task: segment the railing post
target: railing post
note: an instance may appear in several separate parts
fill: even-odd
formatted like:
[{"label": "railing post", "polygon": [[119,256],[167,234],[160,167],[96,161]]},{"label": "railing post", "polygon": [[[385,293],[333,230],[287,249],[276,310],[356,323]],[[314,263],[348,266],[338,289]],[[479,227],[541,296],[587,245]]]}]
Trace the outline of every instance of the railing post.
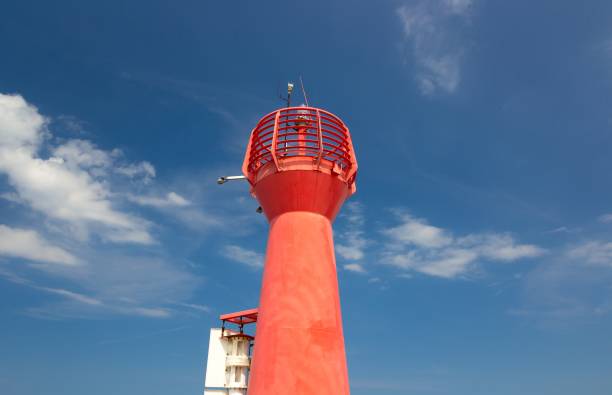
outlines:
[{"label": "railing post", "polygon": [[272,145],[271,154],[276,167],[277,171],[280,171],[280,168],[278,160],[276,153],[277,147],[277,142],[279,125],[280,113],[280,109],[276,114],[274,124],[274,128],[272,141]]},{"label": "railing post", "polygon": [[319,170],[320,166],[320,164],[323,154],[323,143],[322,128],[320,111],[317,109],[316,113],[317,115],[318,136],[319,152],[316,161],[316,170]]}]

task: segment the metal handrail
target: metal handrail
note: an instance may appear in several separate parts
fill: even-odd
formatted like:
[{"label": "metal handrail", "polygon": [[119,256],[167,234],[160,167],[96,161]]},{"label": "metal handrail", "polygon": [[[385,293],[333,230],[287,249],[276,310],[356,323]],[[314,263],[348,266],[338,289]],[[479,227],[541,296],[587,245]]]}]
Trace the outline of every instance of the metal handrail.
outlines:
[{"label": "metal handrail", "polygon": [[263,117],[258,123],[252,132],[244,168],[246,174],[254,175],[260,168],[273,161],[277,171],[282,170],[282,162],[288,158],[303,157],[313,159],[314,170],[320,170],[322,162],[326,162],[330,165],[339,170],[346,180],[353,181],[357,166],[351,141],[349,130],[340,118],[331,113],[321,109],[310,107],[290,107],[277,110]]}]

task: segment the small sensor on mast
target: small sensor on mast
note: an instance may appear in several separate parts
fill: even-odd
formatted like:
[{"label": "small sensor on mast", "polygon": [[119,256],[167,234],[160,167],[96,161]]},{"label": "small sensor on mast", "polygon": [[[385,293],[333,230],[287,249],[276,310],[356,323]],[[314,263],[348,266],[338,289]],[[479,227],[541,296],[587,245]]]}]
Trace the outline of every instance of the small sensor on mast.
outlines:
[{"label": "small sensor on mast", "polygon": [[283,97],[283,96],[280,92],[280,88],[279,91],[279,95],[280,99],[286,102],[288,108],[291,104],[291,95],[293,91],[294,87],[294,84],[290,82],[288,82],[287,87],[287,97]]}]

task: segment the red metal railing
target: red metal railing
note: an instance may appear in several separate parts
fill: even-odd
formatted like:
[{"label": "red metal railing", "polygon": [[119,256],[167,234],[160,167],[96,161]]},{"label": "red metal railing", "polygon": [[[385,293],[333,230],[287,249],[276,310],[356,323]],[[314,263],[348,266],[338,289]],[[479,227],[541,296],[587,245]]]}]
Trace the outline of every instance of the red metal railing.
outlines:
[{"label": "red metal railing", "polygon": [[245,171],[250,174],[254,174],[262,167],[269,163],[274,162],[277,169],[281,170],[282,161],[286,158],[299,157],[311,157],[317,170],[323,163],[329,165],[330,163],[344,175],[347,180],[352,179],[356,171],[357,166],[348,128],[338,117],[324,110],[311,107],[289,107],[277,110],[263,117],[253,130],[245,164]]}]

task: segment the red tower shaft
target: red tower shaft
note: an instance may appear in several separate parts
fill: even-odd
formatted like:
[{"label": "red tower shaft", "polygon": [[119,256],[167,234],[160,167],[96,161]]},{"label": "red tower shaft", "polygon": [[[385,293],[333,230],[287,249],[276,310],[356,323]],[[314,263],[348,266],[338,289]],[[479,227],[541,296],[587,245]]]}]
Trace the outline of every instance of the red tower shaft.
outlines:
[{"label": "red tower shaft", "polygon": [[316,108],[300,107],[281,109],[264,117],[252,132],[243,170],[251,185],[253,195],[258,199],[271,226],[269,236],[259,308],[257,331],[248,391],[249,395],[348,395],[349,390],[332,230],[332,223],[342,204],[355,190],[354,182],[357,166],[349,132],[343,122],[331,113]]}]

